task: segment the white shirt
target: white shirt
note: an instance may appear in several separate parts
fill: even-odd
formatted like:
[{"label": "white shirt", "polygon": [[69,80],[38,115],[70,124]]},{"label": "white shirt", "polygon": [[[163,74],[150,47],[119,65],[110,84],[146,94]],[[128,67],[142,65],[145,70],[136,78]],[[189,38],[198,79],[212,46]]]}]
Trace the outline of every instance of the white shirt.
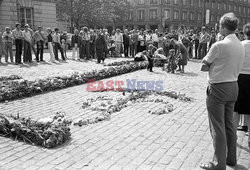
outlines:
[{"label": "white shirt", "polygon": [[157,34],[155,32],[153,35],[152,33],[152,38],[153,42],[159,42],[159,39]]},{"label": "white shirt", "polygon": [[240,72],[242,74],[250,74],[250,40],[245,40],[241,42],[245,49],[245,56],[243,65]]},{"label": "white shirt", "polygon": [[115,36],[115,42],[119,43],[123,43],[123,35],[120,33],[116,33]]},{"label": "white shirt", "polygon": [[27,31],[24,30],[23,32],[23,36],[26,41],[31,42],[31,34],[29,30]]},{"label": "white shirt", "polygon": [[245,54],[245,50],[243,46],[235,34],[230,34],[224,38],[224,40],[214,43],[208,53],[203,60],[205,60],[210,63],[211,63],[209,70],[208,79],[209,83],[214,84],[212,83],[232,82],[237,81],[240,70],[243,64]]}]

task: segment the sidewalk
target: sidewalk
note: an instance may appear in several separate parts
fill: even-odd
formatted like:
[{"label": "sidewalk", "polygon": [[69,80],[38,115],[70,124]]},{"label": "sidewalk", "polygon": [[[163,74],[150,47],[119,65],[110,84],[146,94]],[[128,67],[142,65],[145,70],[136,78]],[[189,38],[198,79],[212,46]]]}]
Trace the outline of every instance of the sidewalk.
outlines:
[{"label": "sidewalk", "polygon": [[[138,104],[125,108],[120,112],[112,114],[111,120],[91,125],[79,127],[75,126],[71,126],[72,136],[72,140],[59,148],[53,149],[44,149],[6,138],[0,136],[0,169],[16,169],[20,170],[25,169],[42,169],[46,170],[53,169],[67,169],[71,170],[78,169],[88,169],[103,170],[107,169],[116,170],[124,169],[129,170],[148,170],[146,169],[159,170],[163,169],[170,170],[174,169],[189,170],[199,169],[200,162],[206,162],[211,160],[213,153],[212,140],[209,132],[207,115],[205,103],[206,77],[206,73],[200,72],[200,63],[189,62],[186,70],[187,74],[170,74],[162,72],[160,68],[155,68],[153,73],[143,70],[115,77],[105,80],[121,80],[132,79],[152,81],[163,80],[164,90],[184,93],[188,96],[195,98],[195,100],[189,103],[168,98],[169,102],[173,104],[176,109],[172,112],[168,114],[159,116],[148,113],[149,108],[159,107],[159,103],[150,104],[144,103]],[[87,98],[93,98],[106,93],[92,93],[86,91],[87,84],[77,86],[24,99],[0,104],[1,113],[8,114],[16,114],[18,111],[22,116],[35,118],[47,117],[58,111],[65,111],[69,117],[75,120],[81,117],[90,117],[99,113],[93,112],[85,112],[81,107],[83,100]],[[238,166],[235,168],[228,167],[228,169],[246,170],[250,168],[250,151],[247,145],[247,137],[243,133],[239,133],[238,140]],[[108,95],[116,97],[117,93],[111,91]]]},{"label": "sidewalk", "polygon": [[[22,77],[27,80],[41,79],[49,77],[62,76],[73,74],[75,72],[80,72],[78,73],[87,72],[93,70],[99,70],[103,68],[104,68],[103,64],[97,64],[95,59],[87,61],[80,61],[72,60],[71,58],[72,54],[71,50],[67,55],[69,59],[65,62],[63,61],[55,63],[48,62],[49,61],[49,53],[45,53],[44,56],[44,60],[47,61],[47,62],[40,62],[38,63],[34,60],[34,63],[27,65],[20,65],[8,64],[8,66],[5,62],[4,64],[0,64],[0,68],[1,72],[0,76],[3,76],[18,75]],[[130,58],[107,58],[105,61],[106,64],[111,63],[116,61],[133,60]],[[35,59],[35,58],[34,54],[32,58]],[[60,60],[60,56],[59,54],[59,58]]]}]

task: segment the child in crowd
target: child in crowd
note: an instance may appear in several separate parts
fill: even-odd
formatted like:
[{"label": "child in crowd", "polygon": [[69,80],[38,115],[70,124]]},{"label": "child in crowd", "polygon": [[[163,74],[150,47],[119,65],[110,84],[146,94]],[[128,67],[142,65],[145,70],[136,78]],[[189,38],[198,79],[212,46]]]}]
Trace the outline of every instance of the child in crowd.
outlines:
[{"label": "child in crowd", "polygon": [[169,52],[169,57],[167,67],[167,72],[175,73],[175,69],[177,68],[175,54],[175,50],[174,49],[170,49]]},{"label": "child in crowd", "polygon": [[67,45],[65,39],[62,39],[61,42],[61,46],[63,50],[65,58],[67,59],[67,54],[66,56],[67,49]]},{"label": "child in crowd", "polygon": [[109,45],[108,48],[108,52],[109,52],[111,57],[117,56],[116,55],[115,51],[116,47],[114,43],[114,40],[111,40]]},{"label": "child in crowd", "polygon": [[150,44],[148,48],[150,49],[148,49],[147,58],[149,63],[147,69],[148,70],[151,72],[153,72],[153,68],[154,58],[154,54],[157,49],[156,47],[151,44]]}]

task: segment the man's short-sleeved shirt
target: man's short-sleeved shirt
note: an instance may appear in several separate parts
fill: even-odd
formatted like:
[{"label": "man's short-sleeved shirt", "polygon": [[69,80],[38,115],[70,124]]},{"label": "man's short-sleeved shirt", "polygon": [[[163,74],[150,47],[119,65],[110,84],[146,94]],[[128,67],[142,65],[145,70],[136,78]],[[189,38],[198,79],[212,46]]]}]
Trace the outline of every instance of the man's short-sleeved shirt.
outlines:
[{"label": "man's short-sleeved shirt", "polygon": [[208,78],[209,83],[213,83],[232,82],[237,81],[240,70],[243,64],[244,60],[245,51],[243,46],[235,34],[230,34],[224,38],[224,40],[214,43],[208,53],[203,60],[205,60],[210,63],[211,63],[209,71]]}]

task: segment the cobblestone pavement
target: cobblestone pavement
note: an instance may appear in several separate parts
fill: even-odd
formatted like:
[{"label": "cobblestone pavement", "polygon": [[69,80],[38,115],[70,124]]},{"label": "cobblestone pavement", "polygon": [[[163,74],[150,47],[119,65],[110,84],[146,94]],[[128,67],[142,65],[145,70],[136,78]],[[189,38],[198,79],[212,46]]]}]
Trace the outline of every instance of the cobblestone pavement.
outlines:
[{"label": "cobblestone pavement", "polygon": [[[0,68],[1,72],[0,76],[18,75],[22,77],[27,80],[32,80],[40,78],[40,79],[48,77],[52,77],[71,74],[75,72],[79,72],[80,73],[89,71],[94,69],[98,70],[104,68],[103,64],[97,64],[95,59],[87,61],[81,61],[71,60],[72,53],[71,51],[67,53],[68,58],[70,59],[66,61],[67,62],[62,61],[54,63],[48,62],[40,62],[38,63],[34,61],[32,64],[26,65],[27,64],[23,65],[5,64],[7,63],[0,64]],[[124,58],[107,58],[104,63],[108,63],[116,61],[130,60],[132,59]],[[49,61],[49,54],[45,52],[44,57],[44,61]],[[35,57],[33,54],[33,59],[35,59]],[[60,59],[60,54],[59,57]]]},{"label": "cobblestone pavement", "polygon": [[[168,98],[169,102],[174,105],[175,110],[168,114],[159,116],[148,113],[149,109],[159,107],[159,103],[150,104],[146,103],[141,103],[128,107],[117,113],[112,114],[111,120],[102,122],[96,124],[80,127],[72,126],[72,140],[62,146],[55,149],[44,149],[6,138],[0,137],[0,166],[3,169],[42,169],[46,170],[51,169],[67,169],[72,170],[76,169],[115,170],[132,170],[136,169],[141,170],[148,170],[146,169],[159,170],[163,169],[170,170],[178,169],[189,170],[199,169],[200,162],[206,162],[212,159],[213,151],[212,142],[208,126],[207,114],[205,104],[206,74],[199,71],[200,63],[190,62],[186,70],[187,74],[170,74],[162,72],[160,68],[154,68],[155,72],[151,73],[143,70],[108,79],[109,80],[121,80],[132,79],[152,81],[163,80],[164,84],[164,90],[173,90],[194,98],[194,102],[184,102]],[[9,114],[14,114],[18,112],[23,116],[29,116],[33,118],[38,118],[50,116],[53,112],[60,111],[65,111],[69,117],[75,120],[81,117],[90,117],[99,113],[86,111],[81,109],[81,104],[84,99],[106,94],[106,92],[100,93],[86,92],[86,84],[53,92],[47,93],[24,99],[0,104],[0,109],[2,113]],[[247,136],[242,133],[238,133],[238,164],[236,168],[227,167],[230,169],[246,170],[250,168],[250,151],[247,146]],[[107,94],[111,97],[116,97],[117,93],[111,92]]]}]

